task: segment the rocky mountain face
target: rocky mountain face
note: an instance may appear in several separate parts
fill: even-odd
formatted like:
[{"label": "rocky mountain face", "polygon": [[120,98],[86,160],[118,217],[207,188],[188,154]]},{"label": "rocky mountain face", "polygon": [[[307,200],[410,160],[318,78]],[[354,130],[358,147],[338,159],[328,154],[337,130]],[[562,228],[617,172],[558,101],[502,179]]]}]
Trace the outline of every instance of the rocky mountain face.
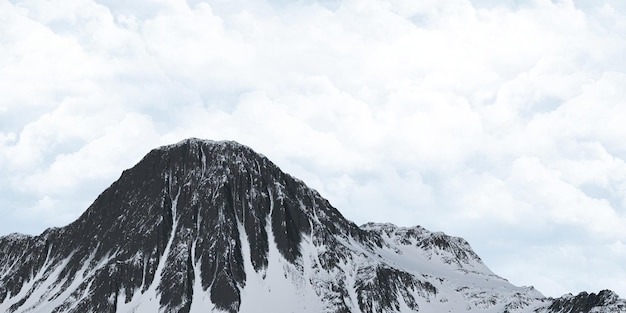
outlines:
[{"label": "rocky mountain face", "polygon": [[405,228],[389,224],[368,223],[360,227],[347,220],[326,200],[302,182],[283,172],[266,158],[235,142],[217,142],[190,139],[153,150],[102,193],[76,221],[65,227],[48,229],[39,236],[13,234],[0,238],[0,312],[353,312],[575,312],[626,312],[626,302],[610,291],[551,299],[530,287],[517,287],[490,271],[465,240],[418,227]]}]

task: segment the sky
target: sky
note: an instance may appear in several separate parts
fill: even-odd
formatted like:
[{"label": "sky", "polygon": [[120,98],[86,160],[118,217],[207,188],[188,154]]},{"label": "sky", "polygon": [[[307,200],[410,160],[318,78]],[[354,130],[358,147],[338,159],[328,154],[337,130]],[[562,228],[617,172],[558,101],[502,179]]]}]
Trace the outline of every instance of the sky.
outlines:
[{"label": "sky", "polygon": [[102,191],[153,148],[193,137],[216,140],[235,140],[254,149],[319,192],[356,224],[372,221],[424,227],[466,239],[494,272],[519,285],[532,285],[547,296],[611,289],[626,298],[626,1],[568,0],[449,0],[207,0],[0,0],[0,235],[18,232],[36,235],[49,227],[62,227],[77,218]]}]

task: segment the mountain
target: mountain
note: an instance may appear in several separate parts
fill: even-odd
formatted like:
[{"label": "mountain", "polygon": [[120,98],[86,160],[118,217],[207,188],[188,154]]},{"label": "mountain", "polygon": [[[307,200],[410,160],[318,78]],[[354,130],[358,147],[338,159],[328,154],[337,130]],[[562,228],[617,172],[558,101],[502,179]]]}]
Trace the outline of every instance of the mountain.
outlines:
[{"label": "mountain", "polygon": [[419,227],[400,227],[390,224],[369,223],[360,227],[346,219],[325,199],[301,181],[283,172],[265,157],[238,143],[189,139],[153,150],[102,193],[78,219],[65,227],[48,229],[38,236],[16,234],[0,237],[0,312],[329,312],[590,312],[626,312],[626,302],[610,291],[589,294],[569,295],[556,299],[547,298],[532,287],[517,287],[490,271],[465,240]]}]

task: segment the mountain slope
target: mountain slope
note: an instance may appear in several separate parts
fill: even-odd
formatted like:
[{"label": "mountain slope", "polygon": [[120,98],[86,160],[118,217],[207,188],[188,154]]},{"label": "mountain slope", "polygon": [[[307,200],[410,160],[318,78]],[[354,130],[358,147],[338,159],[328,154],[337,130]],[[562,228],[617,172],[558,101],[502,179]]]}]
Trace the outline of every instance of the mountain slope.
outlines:
[{"label": "mountain slope", "polygon": [[321,196],[302,182],[284,173],[266,158],[235,142],[217,142],[190,139],[153,150],[102,193],[76,221],[65,227],[48,229],[39,236],[11,235],[0,238],[0,312],[207,312],[211,310],[229,312],[459,312],[467,310],[481,312],[597,312],[607,308],[614,312],[626,312],[624,301],[613,294],[587,295],[547,299],[531,287],[516,287],[491,272],[463,239],[431,232],[420,227],[403,228],[388,224],[367,224],[360,227],[347,220]]}]

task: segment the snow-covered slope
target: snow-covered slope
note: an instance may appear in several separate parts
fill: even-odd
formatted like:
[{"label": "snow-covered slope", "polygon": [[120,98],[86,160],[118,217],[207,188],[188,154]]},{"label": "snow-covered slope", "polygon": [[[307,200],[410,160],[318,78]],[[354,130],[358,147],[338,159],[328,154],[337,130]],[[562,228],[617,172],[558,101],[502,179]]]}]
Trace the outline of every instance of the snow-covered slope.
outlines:
[{"label": "snow-covered slope", "polygon": [[188,139],[177,144],[153,150],[102,193],[80,218],[66,227],[49,229],[39,236],[11,235],[0,238],[0,312],[459,312],[626,312],[625,302],[610,291],[549,299],[531,287],[517,287],[490,271],[465,240],[429,231],[421,227],[404,228],[388,224],[369,223],[360,227],[347,220],[321,196],[302,182],[284,173],[266,158],[237,143]]}]

